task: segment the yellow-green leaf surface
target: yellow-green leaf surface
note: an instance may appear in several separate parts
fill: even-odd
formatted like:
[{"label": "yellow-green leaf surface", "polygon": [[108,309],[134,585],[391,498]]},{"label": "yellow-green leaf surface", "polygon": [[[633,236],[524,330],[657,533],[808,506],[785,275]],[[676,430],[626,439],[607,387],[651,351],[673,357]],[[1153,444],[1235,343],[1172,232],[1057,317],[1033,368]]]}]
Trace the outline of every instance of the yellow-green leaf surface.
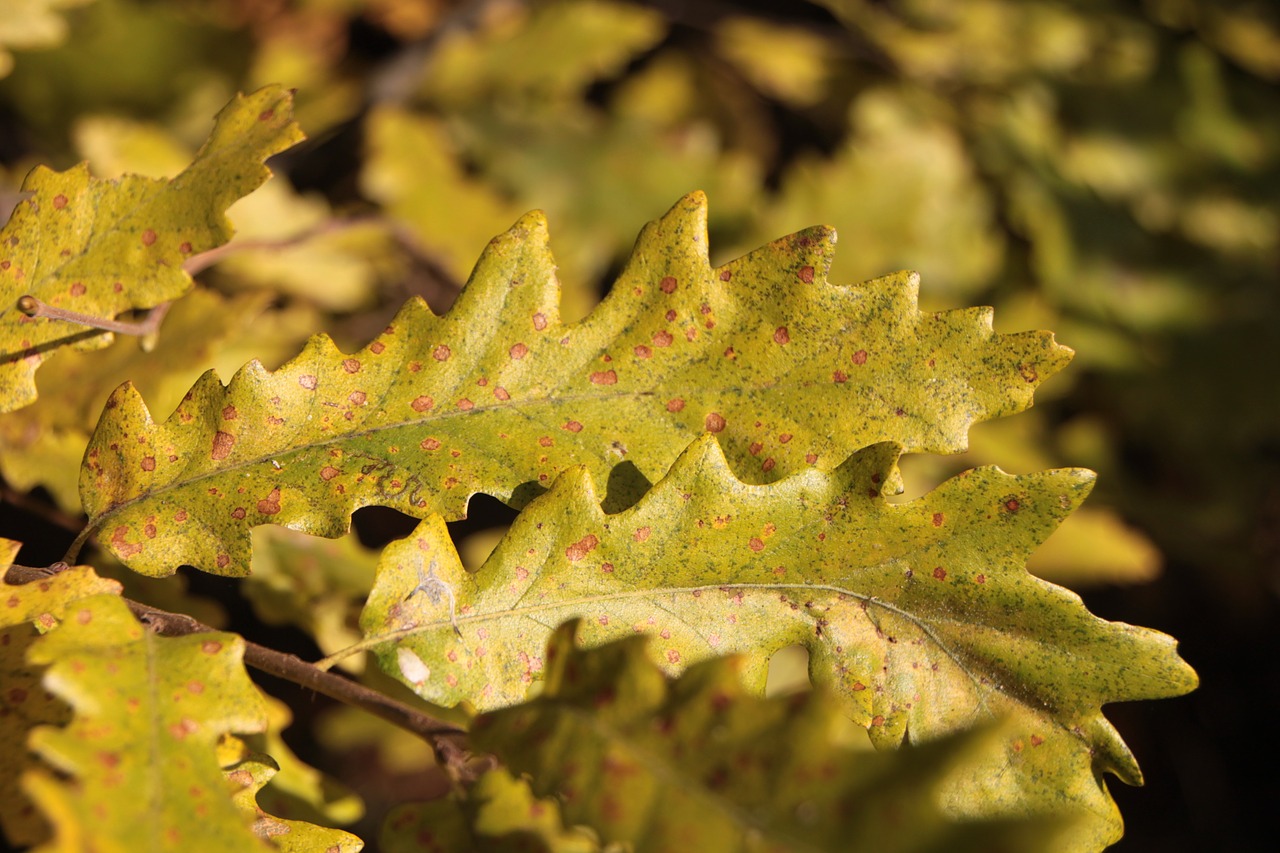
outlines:
[{"label": "yellow-green leaf surface", "polygon": [[409,803],[398,806],[389,812],[380,835],[381,849],[386,853],[425,853],[451,851],[459,853],[480,850],[496,853],[594,853],[602,849],[591,833],[581,828],[565,828],[557,800],[551,797],[537,798],[526,780],[513,777],[504,767],[498,767],[489,771],[467,790],[465,796],[454,796],[421,803]]},{"label": "yellow-green leaf surface", "polygon": [[0,234],[0,412],[20,408],[35,399],[34,372],[51,351],[67,344],[96,349],[108,343],[111,335],[58,319],[30,318],[15,307],[20,296],[28,293],[56,307],[105,318],[179,298],[191,287],[191,278],[181,268],[186,258],[226,242],[233,232],[223,213],[232,202],[264,182],[271,174],[262,161],[301,140],[301,132],[291,118],[291,94],[279,87],[268,87],[252,94],[239,96],[219,113],[211,136],[189,167],[171,181],[130,176],[109,182],[91,178],[85,163],[62,174],[37,166],[21,187],[32,196],[21,202]]},{"label": "yellow-green leaf surface", "polygon": [[259,806],[258,797],[263,789],[279,771],[279,767],[271,757],[263,754],[252,754],[226,771],[228,779],[237,789],[232,798],[241,811],[250,817],[255,834],[283,853],[355,853],[363,848],[363,842],[357,837],[341,830],[296,820],[288,820],[269,814]]},{"label": "yellow-green leaf surface", "polygon": [[138,572],[167,575],[183,562],[225,575],[248,572],[249,528],[269,522],[329,537],[345,531],[351,509],[374,503],[422,517],[435,511],[459,519],[471,494],[483,491],[519,507],[574,463],[586,463],[598,482],[609,482],[611,506],[624,506],[671,465],[681,447],[706,429],[718,435],[737,474],[747,482],[767,482],[803,469],[828,470],[867,443],[892,439],[912,451],[962,450],[970,423],[1025,409],[1037,384],[1065,364],[1071,353],[1045,332],[995,335],[987,308],[924,315],[916,309],[917,277],[904,273],[846,288],[826,281],[835,235],[823,227],[798,233],[713,270],[707,259],[706,198],[694,193],[644,230],[611,295],[583,322],[559,323],[556,280],[543,217],[535,212],[492,241],[451,312],[438,318],[418,299],[407,304],[380,337],[356,353],[341,353],[324,335],[312,339],[300,356],[273,373],[251,362],[224,387],[212,372],[202,377],[167,421],[155,423],[138,393],[128,384],[113,393],[91,441],[82,472],[80,495],[101,543]]},{"label": "yellow-green leaf surface", "polygon": [[558,795],[567,823],[590,825],[605,842],[643,853],[690,850],[745,851],[876,851],[882,853],[935,850],[1030,851],[1047,848],[1054,832],[1044,826],[950,822],[938,796],[946,778],[990,732],[970,733],[893,754],[855,752],[836,741],[839,712],[823,691],[767,700],[748,695],[738,676],[740,658],[718,658],[695,666],[677,680],[669,681],[645,652],[649,637],[630,637],[590,651],[574,648],[574,622],[555,632],[546,651],[548,670],[544,691],[532,702],[479,717],[471,735],[475,745],[494,752],[514,771],[530,775],[536,795]]},{"label": "yellow-green leaf surface", "polygon": [[[606,515],[590,475],[583,468],[564,474],[549,493],[529,504],[485,565],[474,575],[463,570],[441,521],[429,518],[412,537],[387,547],[361,623],[382,666],[438,705],[469,701],[482,710],[518,701],[546,669],[541,649],[553,625],[574,616],[584,619],[581,634],[588,644],[641,632],[657,635],[650,653],[672,673],[711,655],[744,654],[747,686],[763,692],[770,653],[796,643],[809,649],[811,680],[835,693],[845,712],[883,746],[931,740],[997,715],[1010,718],[1009,735],[951,789],[957,813],[1020,815],[1078,807],[1095,816],[1081,844],[1099,847],[1117,838],[1120,823],[1100,777],[1107,770],[1134,784],[1142,779],[1135,761],[1099,709],[1106,702],[1180,695],[1197,683],[1167,635],[1094,617],[1075,594],[1028,574],[1025,558],[1089,492],[1093,474],[1076,469],[1013,477],[991,467],[967,472],[912,503],[892,506],[879,493],[895,473],[896,449],[885,443],[866,449],[829,474],[811,470],[771,485],[751,486],[736,479],[714,439],[702,437],[687,450],[664,479],[631,509]],[[400,660],[410,652],[421,662],[415,679],[404,678]]]},{"label": "yellow-green leaf surface", "polygon": [[26,662],[26,653],[39,634],[56,627],[70,603],[89,596],[119,592],[119,584],[97,577],[91,568],[80,565],[26,584],[11,586],[4,583],[4,579],[18,551],[19,543],[0,538],[0,683],[3,687],[0,691],[0,830],[11,845],[23,846],[36,843],[48,836],[47,827],[19,786],[20,775],[34,763],[24,745],[29,731],[37,725],[65,723],[70,717],[70,710],[40,684],[42,668]]},{"label": "yellow-green leaf surface", "polygon": [[75,716],[65,728],[41,727],[28,740],[33,752],[70,780],[62,780],[46,770],[28,771],[22,785],[54,826],[54,839],[44,850],[89,850],[88,837],[100,851],[214,851],[270,849],[251,831],[249,820],[234,805],[214,749],[221,734],[260,731],[267,722],[262,698],[242,668],[243,640],[233,635],[213,632],[166,639],[147,630],[117,597],[100,596],[79,601],[59,627],[34,643],[28,656],[31,663],[47,666],[44,688],[71,705]]}]

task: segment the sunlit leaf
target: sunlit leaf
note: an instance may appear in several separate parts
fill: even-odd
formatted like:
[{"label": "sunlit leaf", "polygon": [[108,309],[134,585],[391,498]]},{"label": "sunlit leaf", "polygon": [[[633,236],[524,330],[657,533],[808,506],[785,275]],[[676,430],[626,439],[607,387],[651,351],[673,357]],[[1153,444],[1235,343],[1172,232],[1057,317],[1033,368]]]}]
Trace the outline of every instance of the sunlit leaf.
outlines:
[{"label": "sunlit leaf", "polygon": [[29,317],[17,308],[18,297],[29,294],[55,307],[109,320],[130,309],[148,308],[185,295],[192,282],[181,266],[186,258],[226,242],[232,231],[222,211],[270,177],[263,160],[297,142],[302,135],[290,116],[290,94],[279,87],[269,87],[234,100],[219,114],[211,136],[189,167],[171,181],[133,176],[109,182],[91,178],[85,163],[62,174],[37,166],[22,186],[32,196],[20,203],[0,235],[0,412],[17,409],[35,400],[34,371],[53,349],[73,344],[82,348],[100,348],[110,342],[110,335],[65,320]]},{"label": "sunlit leaf", "polygon": [[259,838],[269,842],[272,848],[287,853],[356,853],[365,846],[358,837],[344,831],[301,821],[283,819],[266,812],[258,803],[263,789],[278,773],[280,768],[271,757],[263,754],[251,754],[242,761],[228,768],[226,774],[230,782],[238,789],[232,797],[240,810],[251,818],[253,831]]},{"label": "sunlit leaf", "polygon": [[219,735],[261,730],[267,722],[261,696],[242,669],[243,640],[231,634],[206,633],[173,638],[159,637],[138,622],[119,598],[100,596],[79,601],[58,628],[33,643],[27,659],[45,667],[44,688],[72,706],[75,715],[66,727],[38,727],[28,740],[32,750],[66,779],[40,768],[23,775],[23,787],[53,824],[54,838],[44,851],[84,850],[91,835],[98,850],[213,851],[269,849],[252,833],[248,819],[235,808],[214,752]]},{"label": "sunlit leaf", "polygon": [[770,653],[794,643],[808,648],[812,681],[834,692],[845,712],[883,746],[932,740],[996,715],[1010,719],[1006,738],[969,766],[971,774],[948,790],[952,809],[974,815],[1021,815],[1075,808],[1094,815],[1083,842],[1098,846],[1118,838],[1119,822],[1100,776],[1111,771],[1133,785],[1142,780],[1136,762],[1099,710],[1107,702],[1178,695],[1195,687],[1195,674],[1177,657],[1171,637],[1090,615],[1076,595],[1026,573],[1025,558],[1088,495],[1093,475],[1075,468],[1016,477],[990,467],[965,473],[912,503],[892,506],[880,494],[898,456],[891,444],[869,447],[829,474],[812,470],[771,485],[751,486],[736,479],[713,438],[694,442],[663,480],[631,509],[608,515],[586,470],[568,472],[521,514],[488,562],[474,575],[463,570],[440,520],[423,521],[415,535],[387,547],[361,623],[384,670],[394,675],[397,648],[410,647],[431,675],[413,689],[427,700],[444,706],[467,700],[483,710],[519,701],[547,668],[541,649],[553,625],[571,617],[583,618],[582,637],[589,644],[641,632],[657,635],[650,654],[671,673],[715,654],[741,653],[747,686],[763,691]]},{"label": "sunlit leaf", "polygon": [[248,573],[248,528],[270,522],[332,538],[347,529],[350,510],[369,504],[387,505],[419,517],[435,511],[459,519],[470,495],[481,490],[520,507],[570,465],[585,463],[600,482],[609,482],[611,505],[626,506],[675,459],[679,448],[705,429],[717,434],[740,478],[764,483],[803,469],[830,470],[856,448],[889,439],[913,451],[960,451],[972,423],[1022,410],[1040,381],[1060,369],[1071,355],[1046,332],[995,335],[987,308],[929,314],[916,310],[917,277],[903,273],[847,288],[825,281],[835,235],[822,227],[792,235],[714,270],[707,261],[705,198],[694,193],[645,230],[609,298],[579,324],[558,322],[556,281],[543,218],[532,213],[491,243],[450,314],[437,318],[417,299],[406,305],[381,336],[357,353],[343,354],[324,335],[312,339],[300,356],[272,374],[251,362],[225,388],[213,373],[204,374],[166,422],[157,425],[132,385],[113,393],[85,456],[80,494],[101,543],[135,570],[166,575],[183,563],[224,574]]}]

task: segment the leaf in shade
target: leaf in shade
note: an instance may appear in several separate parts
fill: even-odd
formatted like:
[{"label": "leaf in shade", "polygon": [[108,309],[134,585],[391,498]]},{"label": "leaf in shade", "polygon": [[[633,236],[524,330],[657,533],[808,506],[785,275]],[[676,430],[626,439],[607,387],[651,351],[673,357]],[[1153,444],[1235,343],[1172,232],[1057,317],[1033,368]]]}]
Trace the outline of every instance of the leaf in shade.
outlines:
[{"label": "leaf in shade", "polygon": [[270,843],[271,847],[284,853],[356,853],[365,846],[358,837],[344,831],[297,820],[286,820],[267,813],[259,806],[258,799],[263,789],[281,769],[270,756],[263,754],[249,754],[241,761],[226,770],[227,779],[238,789],[232,796],[236,806],[252,820],[253,832],[260,838]]},{"label": "leaf in shade", "polygon": [[1056,833],[1052,821],[971,822],[949,818],[938,794],[948,776],[993,734],[985,730],[955,734],[934,743],[889,754],[855,752],[834,740],[839,711],[823,691],[767,700],[749,695],[738,676],[739,658],[719,658],[697,664],[677,680],[668,680],[644,648],[651,638],[633,636],[585,652],[575,647],[572,621],[553,634],[546,652],[548,672],[544,691],[529,703],[479,716],[473,727],[473,743],[498,755],[515,772],[527,774],[537,796],[557,796],[566,822],[591,826],[606,844],[623,845],[640,853],[683,850],[864,851],[887,853],[945,850],[1045,850]]},{"label": "leaf in shade", "polygon": [[911,451],[959,451],[973,422],[1016,412],[1030,405],[1034,387],[1071,357],[1047,332],[995,335],[988,308],[923,315],[916,308],[917,277],[903,273],[851,287],[835,287],[825,281],[835,235],[822,227],[798,233],[714,270],[708,264],[705,198],[694,193],[645,230],[610,296],[582,322],[563,326],[557,319],[557,285],[543,217],[531,213],[491,243],[449,314],[436,318],[419,299],[409,302],[381,336],[356,354],[340,353],[326,336],[314,337],[299,356],[273,373],[251,362],[225,386],[207,372],[164,424],[155,423],[138,393],[127,383],[112,395],[91,441],[81,473],[81,498],[102,544],[138,572],[166,575],[183,563],[230,576],[249,572],[249,528],[269,522],[332,538],[347,529],[350,511],[369,504],[387,505],[419,517],[436,511],[456,520],[478,490],[520,507],[564,469],[581,462],[609,489],[609,506],[627,506],[676,459],[677,449],[706,429],[717,434],[736,474],[748,483],[769,482],[805,469],[828,470],[867,443],[892,439]]},{"label": "leaf in shade", "polygon": [[26,179],[21,190],[32,195],[20,203],[0,234],[0,412],[21,408],[36,399],[34,372],[51,351],[67,345],[97,350],[110,341],[112,335],[59,319],[30,318],[16,307],[20,297],[28,294],[56,307],[109,320],[128,310],[149,308],[185,295],[193,282],[182,266],[187,258],[227,242],[233,232],[223,213],[231,203],[263,183],[271,175],[263,161],[303,138],[291,115],[291,93],[278,86],[269,86],[249,95],[239,95],[218,114],[212,134],[189,167],[172,180],[129,176],[109,182],[90,177],[86,163],[60,174],[39,166]]},{"label": "leaf in shade", "polygon": [[28,656],[32,664],[45,666],[44,687],[73,708],[74,716],[66,727],[40,727],[29,738],[30,749],[66,779],[41,768],[26,772],[22,785],[53,826],[54,839],[45,849],[52,851],[88,849],[88,837],[98,850],[209,851],[270,849],[253,834],[249,821],[234,805],[216,755],[216,744],[223,733],[260,731],[267,723],[261,696],[242,668],[243,639],[230,634],[206,633],[170,638],[157,636],[137,621],[118,597],[98,596],[78,601],[58,628],[33,643]]},{"label": "leaf in shade", "polygon": [[383,669],[394,676],[399,648],[411,649],[431,675],[414,689],[430,702],[448,706],[467,699],[482,710],[518,702],[546,668],[541,652],[552,626],[572,617],[583,618],[582,637],[591,644],[644,631],[658,636],[650,653],[671,673],[715,654],[741,653],[747,686],[763,692],[770,654],[791,644],[808,648],[812,682],[833,691],[846,713],[883,746],[928,741],[996,716],[1010,718],[1009,737],[954,788],[956,810],[979,815],[1022,815],[1078,807],[1096,817],[1085,844],[1113,841],[1121,827],[1100,775],[1109,770],[1131,784],[1142,780],[1135,760],[1099,709],[1106,702],[1179,695],[1193,688],[1197,679],[1165,634],[1095,618],[1076,595],[1026,572],[1026,556],[1087,496],[1094,476],[1079,469],[1012,477],[992,467],[966,472],[916,501],[895,507],[880,495],[894,473],[897,450],[886,443],[866,449],[829,474],[811,470],[774,484],[755,486],[737,481],[714,439],[705,435],[687,450],[664,479],[630,510],[606,515],[586,469],[569,472],[524,511],[485,565],[474,574],[463,571],[441,520],[424,521],[412,537],[387,547],[361,623]]}]

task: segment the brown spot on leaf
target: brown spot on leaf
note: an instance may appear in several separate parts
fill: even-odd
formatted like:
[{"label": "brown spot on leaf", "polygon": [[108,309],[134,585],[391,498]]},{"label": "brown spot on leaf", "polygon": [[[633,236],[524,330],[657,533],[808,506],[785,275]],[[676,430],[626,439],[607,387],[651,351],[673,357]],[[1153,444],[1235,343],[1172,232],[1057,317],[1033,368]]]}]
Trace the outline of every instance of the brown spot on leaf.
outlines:
[{"label": "brown spot on leaf", "polygon": [[434,404],[434,400],[430,396],[424,395],[420,395],[413,400],[410,405],[417,412],[424,412],[430,410]]},{"label": "brown spot on leaf", "polygon": [[538,440],[538,444],[543,447],[551,447],[554,443],[553,439],[549,436],[541,436]]},{"label": "brown spot on leaf", "polygon": [[814,267],[806,265],[800,268],[798,272],[798,278],[805,283],[812,283],[815,275]]},{"label": "brown spot on leaf", "polygon": [[664,293],[671,294],[677,289],[677,279],[671,276],[665,276],[660,282],[659,287]]},{"label": "brown spot on leaf", "polygon": [[668,347],[673,341],[673,337],[667,330],[660,330],[651,336],[655,346],[660,347]]},{"label": "brown spot on leaf", "polygon": [[1011,513],[1017,513],[1021,508],[1019,500],[1015,497],[1010,497],[1005,499],[1002,505],[1004,510]]},{"label": "brown spot on leaf", "polygon": [[787,345],[790,341],[789,333],[787,327],[783,326],[776,329],[773,335],[773,340],[780,345]]},{"label": "brown spot on leaf", "polygon": [[216,654],[222,650],[223,646],[221,642],[210,640],[201,643],[201,650],[203,653],[212,655]]},{"label": "brown spot on leaf", "polygon": [[70,287],[69,291],[72,296],[76,297],[84,295],[87,289],[85,285],[81,282],[74,282]]},{"label": "brown spot on leaf", "polygon": [[548,323],[547,319],[543,313],[539,312],[532,315],[532,322],[535,329],[541,331],[547,327]]},{"label": "brown spot on leaf", "polygon": [[127,559],[137,554],[143,550],[141,545],[129,543],[125,539],[129,532],[129,527],[126,525],[122,525],[115,528],[110,541],[113,549],[123,559]]},{"label": "brown spot on leaf", "polygon": [[315,390],[318,385],[318,379],[315,375],[305,374],[298,378],[298,384],[305,389],[310,390]]},{"label": "brown spot on leaf", "polygon": [[634,354],[638,357],[644,359],[650,358],[652,354],[652,350],[648,346],[642,345],[638,345],[634,347]]},{"label": "brown spot on leaf", "polygon": [[246,510],[242,507],[236,507],[230,514],[232,518],[239,520],[245,519],[246,515]]},{"label": "brown spot on leaf", "polygon": [[348,396],[348,400],[355,405],[364,405],[367,400],[367,396],[365,392],[359,390],[351,392]]},{"label": "brown spot on leaf", "polygon": [[157,235],[155,231],[151,229],[145,229],[141,236],[141,241],[144,246],[151,246],[157,241]]},{"label": "brown spot on leaf", "polygon": [[326,466],[320,470],[320,476],[322,480],[327,481],[332,479],[340,474],[340,470],[332,466]]},{"label": "brown spot on leaf", "polygon": [[462,411],[469,411],[474,408],[474,402],[467,398],[462,398],[456,402],[456,407]]},{"label": "brown spot on leaf", "polygon": [[724,270],[720,272],[719,277],[720,280],[726,282],[730,281],[732,277],[732,272],[728,270]]},{"label": "brown spot on leaf", "polygon": [[523,343],[518,343],[510,347],[509,354],[512,359],[518,360],[523,359],[528,352],[528,347]]},{"label": "brown spot on leaf", "polygon": [[348,358],[343,360],[342,364],[345,371],[350,374],[353,374],[360,371],[361,367],[360,361],[354,358]]},{"label": "brown spot on leaf", "polygon": [[191,243],[187,241],[183,241],[179,246],[179,251],[183,254],[187,254],[191,253],[193,247]]},{"label": "brown spot on leaf", "polygon": [[235,420],[238,416],[237,408],[233,405],[228,405],[222,409],[222,418],[226,421]]},{"label": "brown spot on leaf", "polygon": [[182,523],[186,521],[188,517],[188,513],[184,510],[179,510],[174,514],[173,518],[174,522],[178,523]]},{"label": "brown spot on leaf", "polygon": [[866,363],[868,355],[866,350],[858,350],[851,358],[852,363],[856,365],[862,365]]},{"label": "brown spot on leaf", "polygon": [[220,568],[224,568],[229,565],[230,559],[229,554],[220,551],[216,558],[216,565]]},{"label": "brown spot on leaf", "polygon": [[975,581],[979,584],[985,584],[986,580],[985,574],[979,574],[975,577]]},{"label": "brown spot on leaf", "polygon": [[617,373],[613,370],[602,371],[594,372],[590,375],[590,380],[593,384],[602,385],[612,385],[617,383]]},{"label": "brown spot on leaf", "polygon": [[754,552],[759,552],[763,550],[765,546],[763,540],[758,537],[752,537],[748,544],[750,549]]},{"label": "brown spot on leaf", "polygon": [[936,512],[932,514],[932,525],[935,527],[940,527],[944,524],[945,517],[944,513],[940,512]]},{"label": "brown spot on leaf", "polygon": [[1038,377],[1038,373],[1034,365],[1024,363],[1019,365],[1018,370],[1026,382],[1033,383],[1037,381]]},{"label": "brown spot on leaf", "polygon": [[708,432],[717,433],[721,432],[726,427],[726,421],[723,416],[715,412],[711,412],[705,416],[704,423],[704,427]]},{"label": "brown spot on leaf", "polygon": [[750,454],[757,455],[761,452],[763,447],[762,443],[758,442],[754,442],[750,444],[748,449]]},{"label": "brown spot on leaf", "polygon": [[562,429],[575,433],[580,433],[584,426],[579,422],[575,420],[570,420],[562,426]]},{"label": "brown spot on leaf", "polygon": [[647,540],[651,534],[651,528],[647,526],[642,526],[635,531],[633,535],[634,541],[642,542]]},{"label": "brown spot on leaf", "polygon": [[599,542],[598,538],[592,534],[588,534],[568,547],[565,552],[567,559],[572,562],[580,560],[584,557],[591,551],[595,549]]},{"label": "brown spot on leaf", "polygon": [[936,579],[941,580],[945,580],[947,576],[946,570],[940,566],[936,566],[932,572],[932,576]]},{"label": "brown spot on leaf", "polygon": [[445,361],[451,357],[451,349],[446,345],[441,344],[434,349],[432,354],[434,359],[441,362]]},{"label": "brown spot on leaf", "polygon": [[218,430],[213,438],[211,452],[211,458],[218,460],[225,459],[231,452],[236,440],[235,436],[230,433]]},{"label": "brown spot on leaf", "polygon": [[675,413],[682,411],[685,407],[686,403],[682,398],[673,398],[666,403],[666,409],[668,412]]},{"label": "brown spot on leaf", "polygon": [[270,121],[275,116],[274,109],[270,108],[261,112],[258,117],[258,120],[264,122]]},{"label": "brown spot on leaf", "polygon": [[425,450],[432,451],[439,449],[441,446],[441,442],[434,438],[429,437],[420,442],[420,447]]},{"label": "brown spot on leaf", "polygon": [[510,400],[510,394],[503,386],[496,386],[493,392],[495,398],[500,401],[505,402]]},{"label": "brown spot on leaf", "polygon": [[772,457],[768,457],[763,461],[762,466],[762,470],[766,472],[771,471],[775,467],[776,463],[775,459]]},{"label": "brown spot on leaf", "polygon": [[666,656],[669,663],[674,664],[679,663],[681,659],[680,653],[674,649],[668,649]]},{"label": "brown spot on leaf", "polygon": [[382,354],[385,350],[385,344],[379,341],[372,342],[369,347],[370,351],[374,354]]},{"label": "brown spot on leaf", "polygon": [[847,381],[848,377],[847,374],[839,370],[837,370],[832,373],[832,381],[837,384],[841,384]]},{"label": "brown spot on leaf", "polygon": [[258,511],[265,515],[273,515],[279,513],[281,509],[280,499],[281,493],[280,488],[273,488],[266,498],[258,501],[257,506]]},{"label": "brown spot on leaf", "polygon": [[141,460],[140,467],[145,471],[154,471],[156,466],[156,460],[154,456],[146,456]]},{"label": "brown spot on leaf", "polygon": [[68,200],[66,196],[62,194],[58,194],[53,199],[53,205],[55,209],[62,209],[66,207]]}]

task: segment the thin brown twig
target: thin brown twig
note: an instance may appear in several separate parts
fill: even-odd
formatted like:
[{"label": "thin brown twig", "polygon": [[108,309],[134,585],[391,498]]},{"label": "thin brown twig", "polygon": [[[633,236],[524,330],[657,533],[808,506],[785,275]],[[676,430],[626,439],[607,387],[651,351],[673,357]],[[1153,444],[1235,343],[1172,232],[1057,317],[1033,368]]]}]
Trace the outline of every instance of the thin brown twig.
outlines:
[{"label": "thin brown twig", "polygon": [[[453,724],[439,720],[422,711],[335,673],[323,671],[294,655],[288,654],[245,640],[244,662],[255,668],[367,712],[422,738],[430,744],[439,762],[456,780],[468,777],[467,766],[472,756],[462,741],[467,730]],[[158,634],[171,637],[216,632],[213,628],[185,614],[169,612],[126,598],[125,602],[134,615]],[[56,563],[48,567],[11,566],[3,577],[7,584],[17,585],[44,578],[66,568],[66,563]]]},{"label": "thin brown twig", "polygon": [[146,317],[138,321],[123,321],[98,317],[66,309],[51,305],[30,294],[26,294],[17,299],[16,308],[28,317],[58,320],[110,332],[140,337],[144,337],[155,334],[169,309],[171,302],[164,302],[150,309]]}]

